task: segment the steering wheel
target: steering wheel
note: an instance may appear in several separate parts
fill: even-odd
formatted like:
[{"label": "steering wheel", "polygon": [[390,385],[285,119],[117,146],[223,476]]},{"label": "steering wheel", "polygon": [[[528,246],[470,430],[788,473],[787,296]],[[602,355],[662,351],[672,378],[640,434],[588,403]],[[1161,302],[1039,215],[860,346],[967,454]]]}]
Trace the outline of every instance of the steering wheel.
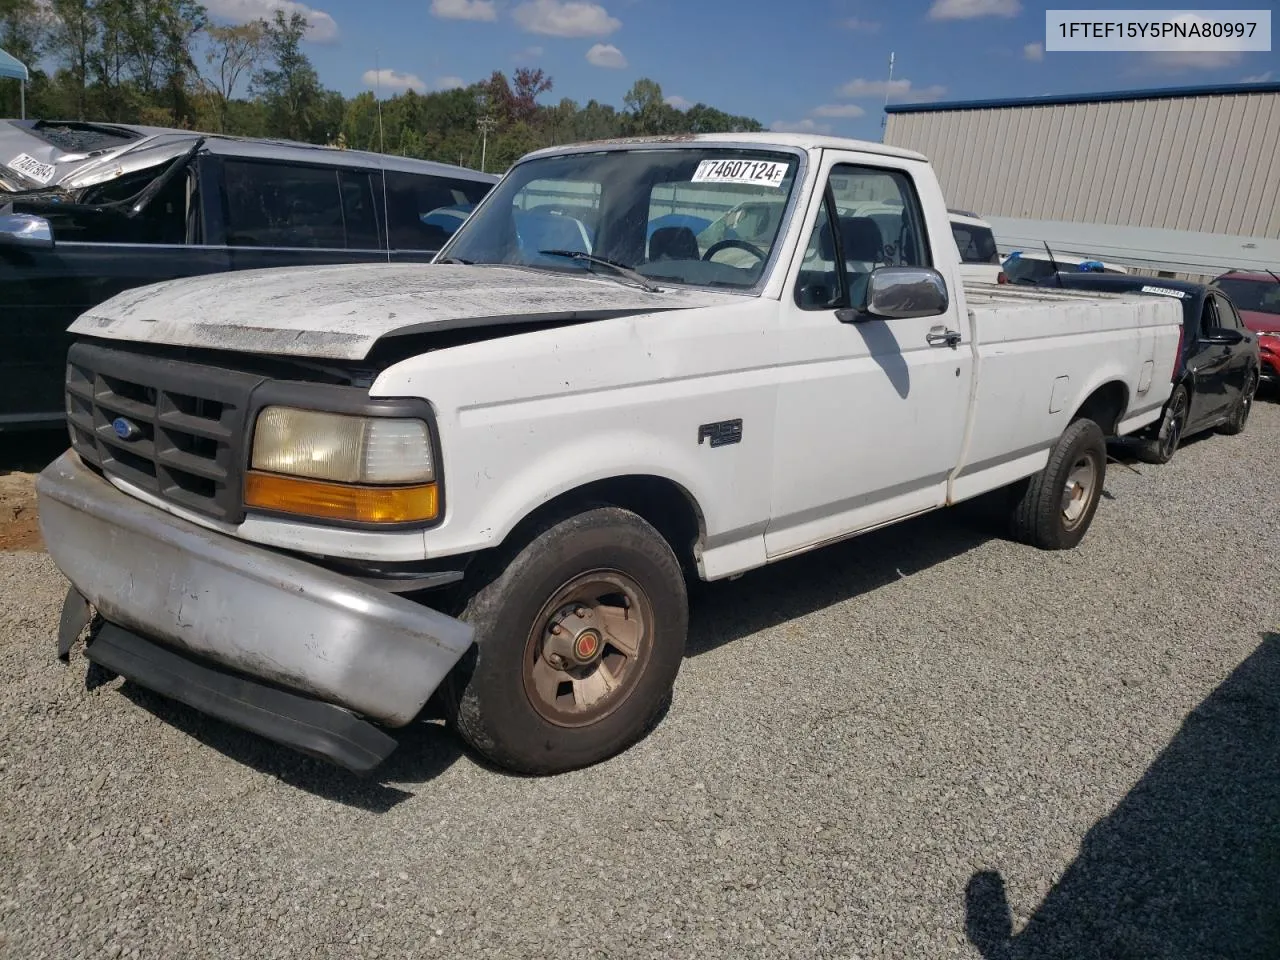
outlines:
[{"label": "steering wheel", "polygon": [[749,242],[735,238],[727,238],[713,244],[702,257],[702,261],[710,261],[713,255],[725,249],[735,248],[744,250],[756,257],[762,262],[768,260],[768,254]]}]

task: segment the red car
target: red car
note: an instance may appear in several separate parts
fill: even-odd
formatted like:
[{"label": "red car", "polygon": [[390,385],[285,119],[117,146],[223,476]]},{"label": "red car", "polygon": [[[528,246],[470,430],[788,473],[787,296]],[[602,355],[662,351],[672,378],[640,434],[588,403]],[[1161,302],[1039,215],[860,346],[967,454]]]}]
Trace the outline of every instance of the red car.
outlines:
[{"label": "red car", "polygon": [[1227,295],[1236,307],[1245,325],[1258,336],[1260,352],[1260,375],[1263,382],[1280,383],[1280,275],[1272,273],[1255,273],[1231,271],[1216,278],[1213,283]]}]

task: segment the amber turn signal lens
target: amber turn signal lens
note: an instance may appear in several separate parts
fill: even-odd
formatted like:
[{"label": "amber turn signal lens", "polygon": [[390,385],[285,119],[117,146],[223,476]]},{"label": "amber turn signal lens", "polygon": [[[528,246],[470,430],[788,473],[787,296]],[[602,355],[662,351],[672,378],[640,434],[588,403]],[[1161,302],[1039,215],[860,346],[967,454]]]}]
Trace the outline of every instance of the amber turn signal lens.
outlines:
[{"label": "amber turn signal lens", "polygon": [[395,487],[347,485],[251,471],[246,474],[245,501],[247,506],[323,519],[333,519],[369,523],[399,523],[434,520],[438,510],[438,491],[435,483]]}]

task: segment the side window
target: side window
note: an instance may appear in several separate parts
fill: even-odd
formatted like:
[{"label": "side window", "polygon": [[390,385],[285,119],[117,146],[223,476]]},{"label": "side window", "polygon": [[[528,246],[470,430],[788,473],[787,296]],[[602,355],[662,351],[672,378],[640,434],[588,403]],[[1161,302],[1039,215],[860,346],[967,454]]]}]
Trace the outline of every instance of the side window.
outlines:
[{"label": "side window", "polygon": [[[797,304],[806,309],[819,309],[858,303],[864,294],[870,273],[879,266],[931,266],[918,197],[908,175],[899,171],[852,165],[836,165],[827,184],[829,193],[811,234],[796,293]],[[826,300],[828,290],[838,300]]]},{"label": "side window", "polygon": [[830,182],[839,218],[839,230],[846,264],[851,271],[859,264],[866,273],[876,266],[889,265],[932,266],[926,246],[917,194],[908,176],[899,171],[849,165],[839,165],[833,168]]},{"label": "side window", "polygon": [[1229,301],[1215,294],[1213,298],[1217,311],[1218,324],[1221,328],[1239,330],[1243,330],[1243,324],[1233,306]]},{"label": "side window", "polygon": [[227,244],[234,246],[271,247],[345,248],[346,240],[338,173],[336,169],[228,159],[224,164]]},{"label": "side window", "polygon": [[1219,323],[1216,309],[1215,298],[1210,295],[1205,298],[1201,319],[1201,335],[1205,336],[1209,335],[1219,327]]},{"label": "side window", "polygon": [[392,250],[435,252],[441,248],[490,189],[491,184],[403,171],[386,171],[385,176],[389,244]]},{"label": "side window", "polygon": [[339,172],[346,245],[347,249],[374,250],[380,249],[379,223],[371,176],[364,171],[343,171]]},{"label": "side window", "polygon": [[840,306],[844,300],[843,295],[844,272],[837,267],[833,233],[833,220],[830,198],[826,197],[815,223],[814,229],[806,248],[796,289],[796,303],[803,309],[830,309]]}]

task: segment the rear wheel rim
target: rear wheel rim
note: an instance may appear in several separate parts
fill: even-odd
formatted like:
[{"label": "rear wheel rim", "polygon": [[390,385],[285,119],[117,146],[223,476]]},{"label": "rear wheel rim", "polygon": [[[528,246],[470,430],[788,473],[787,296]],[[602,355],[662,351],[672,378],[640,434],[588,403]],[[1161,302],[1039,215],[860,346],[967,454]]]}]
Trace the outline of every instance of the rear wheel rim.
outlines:
[{"label": "rear wheel rim", "polygon": [[531,706],[545,720],[560,727],[585,727],[605,719],[630,697],[644,672],[653,647],[653,604],[637,580],[617,570],[595,569],[570,579],[552,594],[535,617],[524,649],[523,686]]},{"label": "rear wheel rim", "polygon": [[1166,459],[1172,456],[1179,444],[1185,418],[1185,394],[1180,394],[1169,412],[1165,436],[1160,448],[1162,457]]},{"label": "rear wheel rim", "polygon": [[1068,473],[1062,496],[1062,521],[1066,530],[1070,531],[1079,527],[1086,517],[1098,491],[1098,462],[1096,454],[1089,450],[1078,457]]}]

